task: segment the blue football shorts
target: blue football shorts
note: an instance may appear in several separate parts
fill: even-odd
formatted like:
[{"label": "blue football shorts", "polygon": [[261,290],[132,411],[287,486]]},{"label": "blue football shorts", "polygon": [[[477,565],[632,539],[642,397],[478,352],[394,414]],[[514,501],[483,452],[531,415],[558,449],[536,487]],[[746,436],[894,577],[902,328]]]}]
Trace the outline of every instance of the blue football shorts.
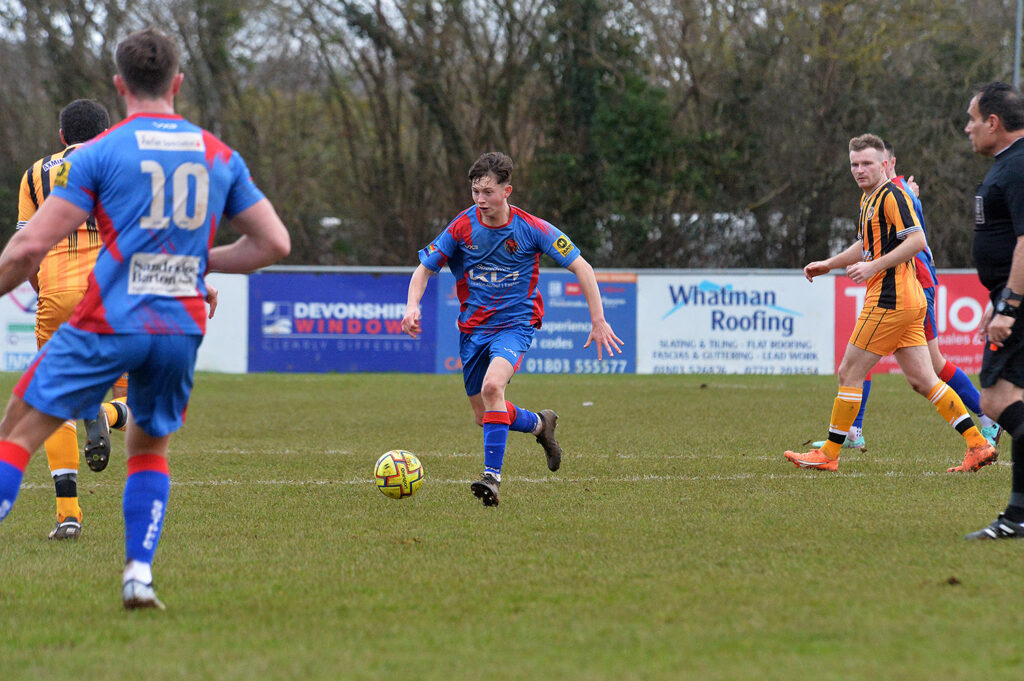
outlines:
[{"label": "blue football shorts", "polygon": [[936,287],[923,288],[927,302],[927,307],[926,316],[924,322],[925,340],[929,341],[937,337],[937,327],[935,309],[935,299]]},{"label": "blue football shorts", "polygon": [[468,397],[481,393],[483,380],[492,359],[499,357],[506,359],[513,367],[515,371],[519,370],[522,360],[532,343],[535,332],[535,328],[528,326],[518,326],[509,328],[483,332],[479,331],[471,334],[460,333],[460,358],[462,362],[465,388]]},{"label": "blue football shorts", "polygon": [[90,419],[95,417],[109,388],[126,371],[129,375],[127,402],[136,423],[151,437],[164,437],[181,427],[192,387],[196,355],[203,336],[195,335],[98,334],[80,330],[64,323],[38,353],[13,391],[31,406],[46,414],[65,419]]}]

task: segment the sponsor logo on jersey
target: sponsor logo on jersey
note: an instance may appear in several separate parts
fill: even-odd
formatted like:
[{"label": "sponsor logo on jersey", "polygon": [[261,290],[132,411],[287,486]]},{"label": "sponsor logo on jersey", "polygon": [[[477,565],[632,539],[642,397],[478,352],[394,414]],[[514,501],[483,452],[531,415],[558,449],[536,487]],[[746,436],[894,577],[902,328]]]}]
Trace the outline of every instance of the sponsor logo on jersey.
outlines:
[{"label": "sponsor logo on jersey", "polygon": [[985,223],[984,215],[984,204],[983,197],[977,194],[974,198],[974,223],[980,225]]},{"label": "sponsor logo on jersey", "polygon": [[59,158],[55,159],[52,159],[41,165],[41,170],[45,172],[65,162],[65,158]]},{"label": "sponsor logo on jersey", "polygon": [[196,256],[179,255],[160,253],[136,253],[131,256],[128,289],[129,295],[153,295],[175,297],[197,295],[200,272],[200,259]]},{"label": "sponsor logo on jersey", "polygon": [[202,134],[198,132],[181,132],[147,131],[140,130],[135,132],[137,142],[139,150],[172,151],[201,152],[205,150]]},{"label": "sponsor logo on jersey", "polygon": [[485,266],[478,266],[468,270],[467,275],[468,279],[472,281],[495,286],[511,286],[518,280],[519,272],[515,270],[509,270],[501,268],[493,268]]},{"label": "sponsor logo on jersey", "polygon": [[572,251],[574,247],[571,241],[564,235],[558,238],[554,243],[554,247],[561,255],[566,256]]},{"label": "sponsor logo on jersey", "polygon": [[69,174],[71,166],[71,161],[65,160],[60,165],[54,180],[54,186],[65,188],[67,187],[68,174]]}]

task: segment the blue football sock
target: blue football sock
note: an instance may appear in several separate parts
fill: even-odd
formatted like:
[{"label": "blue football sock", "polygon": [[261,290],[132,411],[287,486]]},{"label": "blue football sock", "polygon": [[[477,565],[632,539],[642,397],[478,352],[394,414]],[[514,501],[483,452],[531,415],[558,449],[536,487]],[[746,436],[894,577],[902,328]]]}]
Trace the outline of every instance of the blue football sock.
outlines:
[{"label": "blue football sock", "polygon": [[25,470],[32,454],[20,446],[8,441],[0,441],[0,520],[4,519],[8,514],[13,506],[18,495]]},{"label": "blue football sock", "polygon": [[23,471],[11,464],[4,461],[0,461],[0,520],[3,520],[12,508],[18,494],[23,477]]},{"label": "blue football sock", "polygon": [[958,366],[951,379],[945,382],[958,394],[964,404],[972,413],[981,414],[980,400],[980,396],[979,392],[970,379]]},{"label": "blue football sock", "polygon": [[125,485],[123,503],[125,530],[126,559],[151,563],[161,534],[167,501],[169,496],[170,479],[168,474],[158,470],[140,470],[129,475]]},{"label": "blue football sock", "polygon": [[509,429],[509,423],[488,421],[488,416],[502,414],[507,422],[507,412],[488,412],[483,425],[485,457],[485,473],[490,473],[500,479],[500,475],[504,457]]},{"label": "blue football sock", "polygon": [[515,411],[515,417],[509,426],[509,430],[519,432],[532,433],[536,426],[539,420],[539,416],[535,413],[522,408],[507,402],[505,403],[511,406]]},{"label": "blue football sock", "polygon": [[862,428],[867,404],[871,386],[871,380],[869,378],[863,382],[861,403],[859,411],[851,427]]}]

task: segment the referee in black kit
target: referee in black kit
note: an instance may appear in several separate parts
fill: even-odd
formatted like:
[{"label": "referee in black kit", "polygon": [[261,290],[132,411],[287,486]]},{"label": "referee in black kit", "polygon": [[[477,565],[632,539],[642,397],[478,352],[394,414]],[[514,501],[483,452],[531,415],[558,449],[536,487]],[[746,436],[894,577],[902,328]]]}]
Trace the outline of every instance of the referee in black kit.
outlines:
[{"label": "referee in black kit", "polygon": [[1024,100],[1016,88],[1001,82],[993,82],[979,89],[971,99],[968,110],[969,120],[965,129],[975,152],[996,159],[975,193],[973,210],[975,224],[973,254],[980,281],[989,291],[992,305],[983,317],[980,328],[987,335],[980,377],[982,410],[995,417],[998,423],[1012,438],[1013,461],[1011,494],[1006,509],[989,526],[967,535],[966,539],[1003,539],[1024,538],[1024,310],[1020,307],[1024,296],[1024,140]]}]

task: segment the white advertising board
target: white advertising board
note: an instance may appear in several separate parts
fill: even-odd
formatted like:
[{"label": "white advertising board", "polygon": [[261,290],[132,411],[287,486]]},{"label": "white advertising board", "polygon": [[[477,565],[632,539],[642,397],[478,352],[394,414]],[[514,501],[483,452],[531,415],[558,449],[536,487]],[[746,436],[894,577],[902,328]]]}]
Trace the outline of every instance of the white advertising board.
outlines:
[{"label": "white advertising board", "polygon": [[655,275],[638,277],[637,351],[637,373],[693,374],[698,373],[738,374],[831,374],[834,370],[834,278],[824,276],[810,283],[799,273],[755,274],[722,272]]},{"label": "white advertising board", "polygon": [[[197,370],[233,373],[245,373],[247,369],[248,279],[245,275],[212,274],[208,279],[219,289],[219,304],[214,320],[208,320],[207,332],[197,357]],[[0,370],[19,373],[25,370],[36,353],[36,342],[34,331],[37,296],[28,283],[23,283],[8,295],[0,297]]]},{"label": "white advertising board", "polygon": [[0,349],[2,356],[2,371],[23,372],[37,352],[37,345],[34,331],[35,315],[37,307],[37,295],[27,282],[20,285],[7,295],[0,297],[0,328],[3,334]]},{"label": "white advertising board", "polygon": [[246,373],[248,369],[249,286],[247,275],[214,273],[207,276],[206,281],[218,289],[218,306],[213,319],[208,319],[206,333],[197,355],[196,370],[229,373]]}]

